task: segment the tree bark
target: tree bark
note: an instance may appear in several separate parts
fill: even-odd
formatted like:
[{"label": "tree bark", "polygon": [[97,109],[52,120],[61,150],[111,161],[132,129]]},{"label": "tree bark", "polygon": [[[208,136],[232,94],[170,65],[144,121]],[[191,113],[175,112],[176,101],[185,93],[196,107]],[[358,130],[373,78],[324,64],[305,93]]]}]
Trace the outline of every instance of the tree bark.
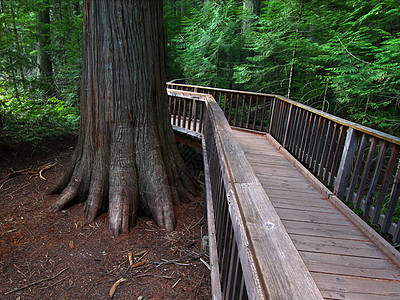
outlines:
[{"label": "tree bark", "polygon": [[171,231],[175,225],[173,205],[187,199],[198,190],[198,184],[185,169],[183,161],[176,147],[170,120],[165,83],[165,61],[162,1],[154,0],[112,0],[92,1],[86,0],[84,4],[83,37],[83,65],[81,85],[81,123],[79,140],[70,165],[60,182],[53,192],[61,193],[59,199],[49,210],[58,211],[78,201],[85,201],[85,218],[90,222],[99,214],[108,208],[110,231],[116,235],[122,232],[128,232],[131,225],[135,223],[139,212],[151,214],[159,226]]},{"label": "tree bark", "polygon": [[45,90],[44,94],[49,97],[55,96],[53,76],[53,67],[51,57],[49,53],[50,43],[50,9],[47,1],[43,1],[44,8],[38,12],[37,19],[38,42],[37,47],[38,52],[37,57],[37,61],[39,68],[39,76],[41,79]]}]

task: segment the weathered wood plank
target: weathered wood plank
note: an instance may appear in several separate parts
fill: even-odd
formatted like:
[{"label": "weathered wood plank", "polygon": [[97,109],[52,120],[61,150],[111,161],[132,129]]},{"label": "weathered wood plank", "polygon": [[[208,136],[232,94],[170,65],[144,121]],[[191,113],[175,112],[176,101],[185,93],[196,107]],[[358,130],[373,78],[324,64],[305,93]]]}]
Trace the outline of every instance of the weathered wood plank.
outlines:
[{"label": "weathered wood plank", "polygon": [[276,208],[276,210],[280,216],[281,220],[285,220],[300,221],[313,223],[324,224],[331,224],[347,226],[351,226],[351,222],[346,219],[343,214],[329,214],[325,212],[313,212],[305,210],[305,207],[301,210],[301,206],[298,210]]},{"label": "weathered wood plank", "polygon": [[380,259],[360,257],[352,257],[344,255],[334,255],[322,253],[309,252],[301,251],[300,254],[304,261],[308,269],[312,272],[343,275],[359,277],[383,279],[390,280],[400,280],[400,274],[397,267],[390,261],[386,259]]},{"label": "weathered wood plank", "polygon": [[322,293],[325,299],[352,300],[397,300],[399,299],[397,295],[383,295],[375,294],[357,293],[347,292],[327,291],[323,291]]},{"label": "weathered wood plank", "polygon": [[[310,281],[310,276],[305,266],[280,220],[262,187],[257,184],[238,183],[234,185],[240,204],[248,230],[251,239],[252,245],[257,253],[264,253],[268,255],[257,256],[258,262],[263,274],[264,282],[270,299],[317,299],[321,297],[319,292],[313,281]],[[263,202],[263,206],[258,204]],[[281,282],[285,282],[284,286]]]},{"label": "weathered wood plank", "polygon": [[348,226],[329,224],[318,224],[306,222],[287,220],[282,220],[289,234],[306,235],[311,236],[333,238],[348,239],[352,240],[365,241],[369,240],[354,226]]},{"label": "weathered wood plank", "polygon": [[294,234],[290,234],[292,240],[299,251],[303,251],[325,253],[344,255],[359,257],[382,258],[386,258],[388,257],[378,250],[374,244],[370,242],[336,239],[320,237],[307,236]]},{"label": "weathered wood plank", "polygon": [[299,210],[303,209],[300,207],[306,207],[308,212],[315,212],[327,214],[333,214],[340,215],[340,212],[336,211],[337,210],[333,211],[332,210],[329,206],[329,205],[324,204],[320,205],[315,204],[313,201],[302,201],[301,199],[297,199],[297,201],[292,199],[285,199],[281,198],[283,199],[277,199],[271,200],[271,201],[276,209],[295,210]]},{"label": "weathered wood plank", "polygon": [[328,291],[341,295],[339,294],[344,293],[361,294],[364,296],[372,295],[377,296],[386,296],[386,299],[400,299],[400,281],[384,280],[373,279],[363,278],[358,278],[354,277],[319,273],[312,273],[313,278],[320,283],[321,292]]}]

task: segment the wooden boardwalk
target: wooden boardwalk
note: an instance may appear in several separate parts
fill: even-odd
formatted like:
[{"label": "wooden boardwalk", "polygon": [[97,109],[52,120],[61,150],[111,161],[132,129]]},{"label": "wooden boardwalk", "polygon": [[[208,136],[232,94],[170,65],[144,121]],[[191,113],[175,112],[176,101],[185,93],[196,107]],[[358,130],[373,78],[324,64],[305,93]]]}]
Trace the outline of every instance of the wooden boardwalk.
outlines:
[{"label": "wooden boardwalk", "polygon": [[400,299],[400,268],[396,265],[361,232],[331,201],[327,199],[300,173],[296,167],[271,144],[265,136],[242,131],[234,130],[235,135],[260,181],[286,228],[295,246],[299,252],[325,299],[358,299],[362,300],[375,299]]}]

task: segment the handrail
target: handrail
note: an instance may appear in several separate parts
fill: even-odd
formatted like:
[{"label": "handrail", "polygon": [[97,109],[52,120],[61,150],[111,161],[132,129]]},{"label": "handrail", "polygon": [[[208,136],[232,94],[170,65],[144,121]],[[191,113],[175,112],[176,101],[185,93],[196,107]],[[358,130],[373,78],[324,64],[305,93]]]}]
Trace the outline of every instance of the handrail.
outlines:
[{"label": "handrail", "polygon": [[[168,90],[170,107],[177,107],[179,102],[198,102],[197,105],[205,104],[203,127],[203,154],[205,158],[206,186],[209,217],[210,253],[213,295],[215,299],[322,299],[322,296],[273,207],[234,136],[223,112],[212,96],[190,92]],[[171,109],[172,114],[176,111]],[[181,113],[180,118],[184,117]]]},{"label": "handrail", "polygon": [[394,219],[400,196],[400,138],[345,120],[278,95],[256,93],[181,84],[167,83],[168,87],[183,90],[211,94],[217,101],[231,125],[270,134],[274,138],[306,167],[340,199],[356,209],[361,211],[364,216],[370,219],[371,223],[380,226],[380,232],[390,234],[394,243],[400,243],[400,221]]},{"label": "handrail", "polygon": [[275,98],[290,104],[311,112],[314,114],[318,115],[342,125],[349,127],[387,141],[395,144],[400,145],[400,138],[362,125],[336,116],[322,111],[290,99],[283,96],[265,93],[260,93],[244,91],[217,88],[213,88],[201,86],[181,84],[173,83],[173,81],[167,82],[167,87],[172,89],[181,90],[192,91],[194,92],[212,94],[206,91],[213,91],[221,93],[238,94],[252,96],[261,96],[269,98]]}]

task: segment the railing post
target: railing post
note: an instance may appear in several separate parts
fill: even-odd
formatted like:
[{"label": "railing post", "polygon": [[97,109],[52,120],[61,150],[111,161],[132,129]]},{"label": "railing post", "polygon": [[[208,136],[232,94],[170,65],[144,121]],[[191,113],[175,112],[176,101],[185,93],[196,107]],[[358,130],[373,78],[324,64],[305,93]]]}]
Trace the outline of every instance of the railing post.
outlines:
[{"label": "railing post", "polygon": [[271,133],[272,129],[272,125],[274,117],[274,110],[276,101],[276,97],[273,98],[272,106],[270,110],[269,126],[268,133],[272,135]]},{"label": "railing post", "polygon": [[289,113],[288,111],[288,116],[286,124],[285,134],[284,135],[283,146],[285,149],[287,145],[286,144],[288,133],[289,128],[291,119],[292,111],[293,104],[290,104]]},{"label": "railing post", "polygon": [[345,196],[346,189],[354,159],[358,143],[359,134],[356,130],[352,128],[348,128],[344,147],[337,175],[334,185],[335,194],[339,199],[343,199],[344,194]]}]

